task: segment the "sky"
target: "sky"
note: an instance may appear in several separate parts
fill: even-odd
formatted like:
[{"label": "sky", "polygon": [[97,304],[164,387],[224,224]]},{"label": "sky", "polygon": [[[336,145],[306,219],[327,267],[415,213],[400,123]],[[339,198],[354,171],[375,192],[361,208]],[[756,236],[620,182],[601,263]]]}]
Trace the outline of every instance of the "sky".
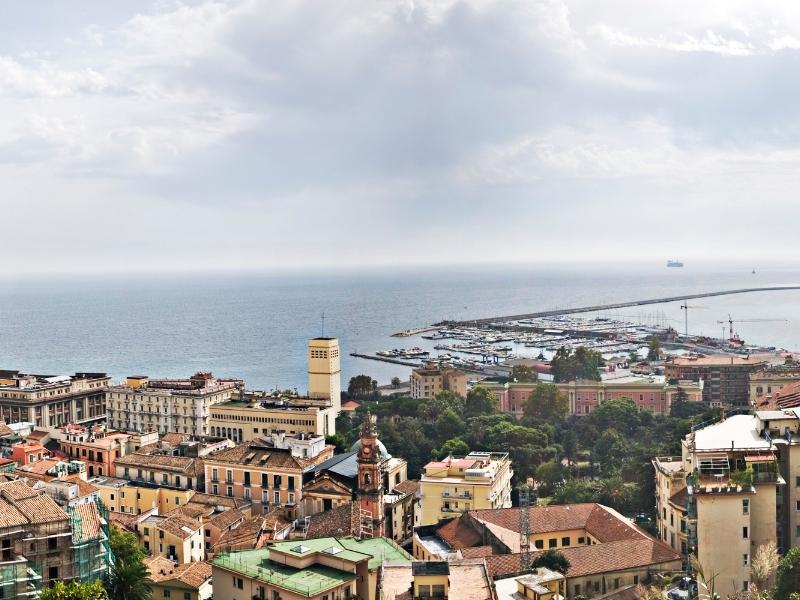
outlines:
[{"label": "sky", "polygon": [[800,5],[796,2],[681,1],[451,0],[307,0],[204,2],[97,0],[18,2],[0,0],[0,209],[3,213],[0,263],[19,272],[344,268],[405,264],[635,259],[786,259],[796,235],[800,173]]}]

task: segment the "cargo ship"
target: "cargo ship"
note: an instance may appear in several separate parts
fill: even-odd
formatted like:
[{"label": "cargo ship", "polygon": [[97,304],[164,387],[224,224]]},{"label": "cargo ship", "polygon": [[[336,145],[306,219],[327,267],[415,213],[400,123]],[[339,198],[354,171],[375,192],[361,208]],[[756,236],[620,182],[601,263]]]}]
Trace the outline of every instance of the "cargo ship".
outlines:
[{"label": "cargo ship", "polygon": [[669,260],[668,259],[666,267],[682,267],[684,266],[683,262],[676,260]]}]

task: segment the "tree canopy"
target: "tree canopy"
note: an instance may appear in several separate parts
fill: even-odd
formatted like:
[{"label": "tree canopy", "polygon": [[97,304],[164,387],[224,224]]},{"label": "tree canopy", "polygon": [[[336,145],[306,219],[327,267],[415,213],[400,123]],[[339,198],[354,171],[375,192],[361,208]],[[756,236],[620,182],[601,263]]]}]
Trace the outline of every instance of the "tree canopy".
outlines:
[{"label": "tree canopy", "polygon": [[561,553],[556,550],[548,549],[536,557],[531,564],[533,568],[543,567],[565,574],[571,565],[568,559]]},{"label": "tree canopy", "polygon": [[49,588],[43,589],[39,597],[42,600],[107,600],[109,597],[101,582],[96,580],[91,582],[80,582],[76,581],[65,583],[62,581],[57,581]]},{"label": "tree canopy", "polygon": [[537,381],[538,377],[537,373],[529,366],[521,364],[517,364],[512,367],[510,378],[511,381],[521,383],[527,383]]},{"label": "tree canopy", "polygon": [[568,382],[576,380],[600,380],[599,369],[604,365],[604,361],[600,353],[581,346],[573,351],[562,347],[557,350],[551,362],[551,373],[556,383]]},{"label": "tree canopy", "polygon": [[548,421],[561,420],[567,415],[569,407],[567,396],[554,385],[548,384],[538,383],[529,395],[523,408],[523,411],[526,422],[534,423],[538,421]]}]

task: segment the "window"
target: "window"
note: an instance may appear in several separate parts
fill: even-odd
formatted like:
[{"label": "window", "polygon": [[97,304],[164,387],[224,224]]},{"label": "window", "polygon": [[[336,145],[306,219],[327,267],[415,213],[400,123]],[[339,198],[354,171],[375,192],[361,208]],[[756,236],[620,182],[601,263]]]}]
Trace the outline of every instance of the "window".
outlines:
[{"label": "window", "polygon": [[241,578],[236,578],[236,585],[237,589],[243,589],[243,579]]},{"label": "window", "polygon": [[264,488],[268,488],[269,486],[269,475],[265,473],[261,473],[261,487]]},{"label": "window", "polygon": [[249,487],[251,484],[251,473],[248,471],[243,471],[244,479],[243,485]]},{"label": "window", "polygon": [[213,468],[212,471],[212,481],[218,481],[218,470],[217,468]]},{"label": "window", "polygon": [[59,567],[57,566],[51,566],[48,570],[48,575],[50,580],[53,581],[59,579]]},{"label": "window", "polygon": [[743,580],[743,591],[745,591],[745,592],[749,590],[749,582],[745,580],[744,582]]},{"label": "window", "polygon": [[799,525],[797,526],[796,527],[796,537],[800,537],[800,525]]},{"label": "window", "polygon": [[562,537],[561,542],[562,546],[566,546],[564,547],[570,546],[570,537]]},{"label": "window", "polygon": [[171,596],[171,591],[168,589],[164,589],[163,592],[163,597],[166,598],[170,598]]},{"label": "window", "polygon": [[180,476],[175,476],[174,481],[174,483],[176,487],[180,487],[181,483],[181,481]]},{"label": "window", "polygon": [[747,554],[743,554],[743,566],[748,566],[749,560],[749,555]]},{"label": "window", "polygon": [[557,540],[556,538],[552,538],[548,540],[548,548],[556,548],[557,546]]},{"label": "window", "polygon": [[212,494],[217,495],[218,495],[219,491],[218,486],[217,484],[213,484],[212,487]]},{"label": "window", "polygon": [[274,493],[274,500],[275,504],[280,504],[280,492],[276,490]]},{"label": "window", "polygon": [[580,584],[576,584],[574,587],[574,592],[575,596],[579,596],[581,591],[581,587]]},{"label": "window", "polygon": [[639,577],[638,575],[634,575],[633,578],[633,584],[636,585],[639,583]]},{"label": "window", "polygon": [[227,471],[226,469],[226,482],[231,483],[233,482],[233,479],[232,470],[228,469]]},{"label": "window", "polygon": [[191,600],[191,592],[187,592],[185,591],[183,595],[184,599],[185,600]]},{"label": "window", "polygon": [[796,480],[795,485],[798,487],[800,487],[800,476],[796,476]]},{"label": "window", "polygon": [[742,527],[742,536],[745,540],[746,539],[749,537],[749,532],[748,527],[744,526],[746,527]]},{"label": "window", "polygon": [[581,545],[585,543],[585,538],[583,537],[578,537],[577,543]]},{"label": "window", "polygon": [[749,506],[750,500],[748,499],[743,499],[742,502],[742,513],[746,515],[747,514],[749,514]]},{"label": "window", "polygon": [[615,578],[614,581],[614,589],[618,589],[620,584],[620,580],[619,578]]},{"label": "window", "polygon": [[228,497],[232,497],[233,495],[233,490],[232,486],[227,486],[226,491],[226,493]]},{"label": "window", "polygon": [[277,489],[280,488],[281,484],[281,476],[279,475],[274,475],[273,478],[273,487]]},{"label": "window", "polygon": [[535,540],[535,547],[538,549],[543,549],[544,547],[544,541],[542,540]]},{"label": "window", "polygon": [[292,476],[288,476],[287,481],[289,491],[290,490],[294,490],[295,488],[295,478]]}]

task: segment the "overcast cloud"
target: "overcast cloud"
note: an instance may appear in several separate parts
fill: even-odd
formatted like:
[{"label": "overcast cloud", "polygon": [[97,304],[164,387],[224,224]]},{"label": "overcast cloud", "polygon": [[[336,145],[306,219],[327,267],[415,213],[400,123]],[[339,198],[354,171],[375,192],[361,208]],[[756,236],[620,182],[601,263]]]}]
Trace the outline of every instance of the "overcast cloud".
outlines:
[{"label": "overcast cloud", "polygon": [[519,261],[616,257],[639,250],[644,258],[786,257],[799,220],[800,146],[800,5],[796,2],[677,1],[660,3],[634,1],[331,1],[127,2],[52,0],[48,2],[3,2],[0,36],[0,201],[4,216],[0,255],[3,264],[31,271],[216,268],[259,268],[427,262]]}]

